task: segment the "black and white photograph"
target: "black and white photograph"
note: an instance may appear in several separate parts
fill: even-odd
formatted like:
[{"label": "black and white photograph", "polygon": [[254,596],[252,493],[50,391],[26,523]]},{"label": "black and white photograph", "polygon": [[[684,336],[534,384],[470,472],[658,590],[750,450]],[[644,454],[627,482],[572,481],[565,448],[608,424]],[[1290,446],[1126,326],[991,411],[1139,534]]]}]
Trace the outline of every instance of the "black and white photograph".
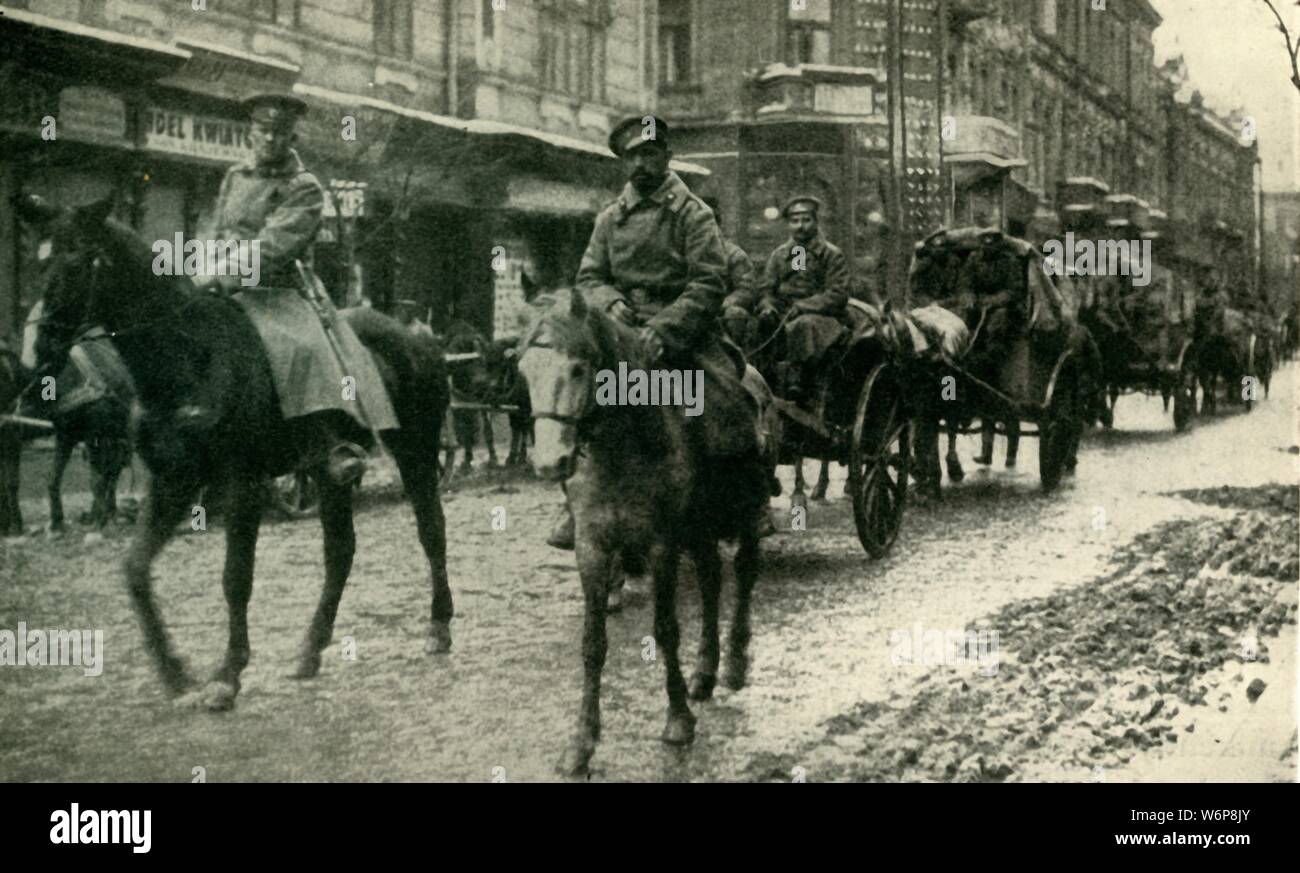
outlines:
[{"label": "black and white photograph", "polygon": [[[0,783],[1296,783],[1297,609],[1300,574],[1300,5],[1296,0],[0,0]],[[1223,788],[1214,810],[1128,802],[1090,840],[1248,846],[1262,811]],[[36,838],[51,845],[120,842],[150,852],[149,817],[119,820],[66,792]]]}]

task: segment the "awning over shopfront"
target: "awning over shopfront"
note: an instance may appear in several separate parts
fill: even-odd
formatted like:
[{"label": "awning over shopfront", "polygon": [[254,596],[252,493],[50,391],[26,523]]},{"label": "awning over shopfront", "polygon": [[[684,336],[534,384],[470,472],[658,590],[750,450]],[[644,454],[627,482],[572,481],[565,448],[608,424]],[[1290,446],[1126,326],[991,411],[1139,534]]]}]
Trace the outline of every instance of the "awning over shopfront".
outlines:
[{"label": "awning over shopfront", "polygon": [[[356,176],[384,164],[395,171],[387,185],[435,195],[440,199],[480,208],[518,208],[524,211],[553,211],[556,215],[593,213],[602,199],[589,194],[595,190],[617,188],[622,182],[622,172],[614,155],[605,147],[572,137],[489,120],[458,118],[407,107],[374,97],[352,94],[300,83],[292,90],[313,104],[356,112],[356,153],[365,160],[351,160],[340,171]],[[576,196],[557,199],[549,210],[534,186],[526,192],[516,184],[512,191],[510,180],[522,168],[532,174],[543,171],[582,189]],[[704,177],[711,172],[706,167],[682,161],[672,161],[672,169],[687,176]],[[339,142],[338,122],[312,121],[319,138]],[[508,165],[514,172],[502,173]]]},{"label": "awning over shopfront", "polygon": [[92,27],[0,5],[0,44],[5,45],[5,55],[18,66],[28,70],[37,70],[69,80],[112,82],[120,84],[136,84],[151,81],[174,71],[191,58],[190,52],[159,41]]}]

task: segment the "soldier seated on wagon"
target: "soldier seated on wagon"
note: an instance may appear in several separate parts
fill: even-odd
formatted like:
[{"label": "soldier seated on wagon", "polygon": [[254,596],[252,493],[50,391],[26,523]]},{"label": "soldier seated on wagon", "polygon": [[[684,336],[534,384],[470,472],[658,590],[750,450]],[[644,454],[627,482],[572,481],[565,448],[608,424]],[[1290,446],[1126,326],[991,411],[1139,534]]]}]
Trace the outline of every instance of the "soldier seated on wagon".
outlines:
[{"label": "soldier seated on wagon", "polygon": [[767,259],[759,286],[758,317],[761,341],[783,326],[784,349],[776,366],[767,368],[770,381],[775,381],[778,393],[798,402],[810,402],[814,397],[825,355],[848,333],[843,323],[850,287],[847,260],[840,249],[823,238],[818,223],[821,201],[813,196],[796,196],[786,203],[783,209],[791,237],[775,249]]},{"label": "soldier seated on wagon", "polygon": [[722,214],[720,202],[716,196],[708,195],[701,198],[712,212],[722,238],[726,270],[724,274],[725,296],[723,303],[723,321],[726,332],[732,341],[746,351],[754,345],[754,318],[758,300],[753,266],[748,254],[738,245],[722,233]]}]

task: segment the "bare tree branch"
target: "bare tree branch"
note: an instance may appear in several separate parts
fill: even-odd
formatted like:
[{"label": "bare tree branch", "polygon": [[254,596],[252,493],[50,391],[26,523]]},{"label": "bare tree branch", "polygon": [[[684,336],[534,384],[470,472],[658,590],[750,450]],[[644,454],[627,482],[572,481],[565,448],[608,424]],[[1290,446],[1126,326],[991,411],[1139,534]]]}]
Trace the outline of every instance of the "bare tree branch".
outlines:
[{"label": "bare tree branch", "polygon": [[1293,42],[1284,20],[1274,5],[1273,0],[1263,0],[1275,17],[1278,23],[1278,29],[1282,33],[1289,57],[1292,69],[1291,81],[1295,86],[1300,91],[1300,33]]}]

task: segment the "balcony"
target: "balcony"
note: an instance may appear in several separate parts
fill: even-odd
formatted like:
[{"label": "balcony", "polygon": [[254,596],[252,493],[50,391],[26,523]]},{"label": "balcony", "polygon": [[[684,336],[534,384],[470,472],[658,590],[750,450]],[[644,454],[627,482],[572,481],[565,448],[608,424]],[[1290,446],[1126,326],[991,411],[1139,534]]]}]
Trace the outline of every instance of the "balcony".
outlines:
[{"label": "balcony", "polygon": [[791,66],[775,64],[767,67],[756,76],[751,85],[756,107],[756,115],[761,118],[795,116],[833,116],[848,120],[864,120],[877,114],[876,91],[879,79],[876,71],[866,68],[811,64]]},{"label": "balcony", "polygon": [[955,116],[951,129],[954,136],[943,143],[944,163],[952,168],[955,183],[967,184],[985,176],[1027,166],[1027,161],[1022,157],[1019,133],[1012,127],[993,116]]}]

